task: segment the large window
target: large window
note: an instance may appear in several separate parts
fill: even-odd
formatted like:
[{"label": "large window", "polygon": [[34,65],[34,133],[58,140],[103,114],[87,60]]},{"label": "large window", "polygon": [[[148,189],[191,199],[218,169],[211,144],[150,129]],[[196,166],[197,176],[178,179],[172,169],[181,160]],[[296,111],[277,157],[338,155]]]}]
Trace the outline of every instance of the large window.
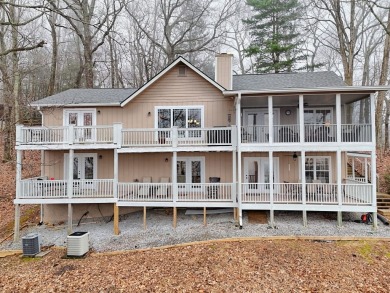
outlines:
[{"label": "large window", "polygon": [[[185,128],[189,129],[196,128],[203,128],[203,106],[178,106],[176,107],[157,107],[156,110],[156,128],[171,128],[175,126],[179,128]],[[200,131],[183,131],[179,130],[179,137],[200,137]]]},{"label": "large window", "polygon": [[331,162],[330,157],[317,156],[309,157],[309,156],[305,158],[305,172],[306,182],[309,183],[317,182],[326,183],[330,183],[331,179]]}]

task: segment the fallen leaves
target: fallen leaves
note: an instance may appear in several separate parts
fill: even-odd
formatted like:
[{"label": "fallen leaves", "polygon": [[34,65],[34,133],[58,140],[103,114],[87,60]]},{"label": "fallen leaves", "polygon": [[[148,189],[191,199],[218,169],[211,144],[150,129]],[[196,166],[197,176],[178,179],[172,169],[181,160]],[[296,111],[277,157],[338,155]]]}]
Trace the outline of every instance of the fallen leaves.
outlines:
[{"label": "fallen leaves", "polygon": [[14,255],[0,260],[0,286],[4,292],[48,292],[119,292],[123,291],[166,292],[320,292],[328,291],[339,292],[390,292],[390,278],[387,273],[390,268],[389,256],[390,242],[352,242],[340,244],[336,241],[328,243],[299,240],[286,240],[284,241],[260,241],[218,242],[172,248],[118,253],[114,254],[92,253],[84,259],[61,259],[66,250],[56,249],[41,260],[26,261]]}]

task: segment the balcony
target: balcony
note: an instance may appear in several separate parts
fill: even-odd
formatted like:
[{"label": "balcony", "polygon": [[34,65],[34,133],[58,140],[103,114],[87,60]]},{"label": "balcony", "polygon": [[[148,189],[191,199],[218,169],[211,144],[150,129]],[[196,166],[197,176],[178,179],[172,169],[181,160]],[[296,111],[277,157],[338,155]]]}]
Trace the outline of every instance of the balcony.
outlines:
[{"label": "balcony", "polygon": [[[281,143],[300,143],[301,129],[299,124],[295,124],[291,125],[273,125],[273,142],[270,141],[270,127],[266,125],[244,126],[241,129],[241,144],[258,144]],[[333,143],[337,142],[337,133],[338,129],[336,124],[305,124],[303,128],[304,133],[303,138],[303,143]],[[341,143],[372,143],[371,124],[342,124],[340,128],[341,134]]]},{"label": "balcony", "polygon": [[[361,182],[352,180],[346,180],[346,182],[341,185],[341,193],[339,197],[337,184],[331,183],[307,183],[303,185],[302,183],[274,183],[272,201],[274,205],[283,204],[294,204],[337,205],[340,203],[343,205],[372,205],[373,203],[372,184],[365,184]],[[247,204],[251,203],[258,204],[271,204],[271,199],[270,184],[264,183],[242,183],[242,202]],[[302,190],[305,190],[305,197],[303,194]]]},{"label": "balcony", "polygon": [[121,123],[108,126],[76,126],[72,125],[68,126],[48,127],[27,127],[18,125],[16,131],[17,137],[16,141],[18,146],[24,148],[37,148],[54,149],[57,147],[66,149],[71,145],[75,148],[97,148],[101,147],[110,148],[133,148],[156,147],[213,147],[217,146],[224,147],[232,147],[236,141],[236,127],[222,127],[202,128],[190,129],[168,128],[157,129],[153,128],[127,129],[122,129]]}]

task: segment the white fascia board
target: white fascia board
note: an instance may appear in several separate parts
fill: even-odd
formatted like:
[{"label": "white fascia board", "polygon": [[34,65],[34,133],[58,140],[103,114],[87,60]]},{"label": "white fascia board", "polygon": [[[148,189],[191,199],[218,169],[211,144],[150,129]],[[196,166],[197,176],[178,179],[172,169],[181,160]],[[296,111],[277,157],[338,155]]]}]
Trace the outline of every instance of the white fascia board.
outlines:
[{"label": "white fascia board", "polygon": [[386,91],[390,90],[390,86],[345,86],[343,87],[327,87],[305,88],[297,88],[275,89],[265,89],[260,91],[248,90],[229,91],[225,91],[222,93],[226,96],[237,95],[240,93],[243,95],[248,94],[263,94],[261,95],[270,94],[298,94],[307,93],[330,92],[353,92],[357,93],[359,92],[364,93],[368,93],[380,91]]},{"label": "white fascia board", "polygon": [[180,56],[173,62],[168,66],[149,81],[140,88],[129,97],[121,103],[121,107],[123,107],[132,100],[144,91],[161,77],[175,66],[180,62],[184,63],[187,66],[194,71],[203,78],[217,88],[222,92],[226,91],[226,89],[216,82],[210,78],[182,57]]}]

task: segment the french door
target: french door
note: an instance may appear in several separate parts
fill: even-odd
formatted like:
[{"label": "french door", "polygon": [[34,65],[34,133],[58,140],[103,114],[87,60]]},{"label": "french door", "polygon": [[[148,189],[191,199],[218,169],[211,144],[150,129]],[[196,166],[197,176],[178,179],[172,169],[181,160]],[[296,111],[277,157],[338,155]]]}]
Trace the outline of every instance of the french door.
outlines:
[{"label": "french door", "polygon": [[179,191],[192,191],[197,190],[202,191],[202,183],[205,183],[205,162],[204,157],[179,157],[177,160],[177,182],[179,187]]},{"label": "french door", "polygon": [[94,132],[91,126],[96,125],[96,119],[95,110],[65,110],[64,121],[64,125],[68,126],[69,125],[75,125],[74,134],[74,140],[78,142],[88,141],[92,141],[95,136]]},{"label": "french door", "polygon": [[[72,169],[73,167],[73,172],[74,188],[79,189],[93,189],[94,187],[93,179],[96,179],[97,169],[97,153],[78,153],[74,155],[73,164]],[[65,178],[68,178],[69,170],[69,155],[65,153]],[[83,180],[79,181],[76,180]]]},{"label": "french door", "polygon": [[[269,114],[268,109],[244,109],[243,112],[244,116],[243,117],[243,123],[244,127],[243,136],[243,140],[247,142],[263,143],[269,141]],[[274,109],[273,114],[273,121],[274,125],[279,125],[279,109]]]},{"label": "french door", "polygon": [[[244,183],[248,183],[248,191],[253,193],[264,192],[268,192],[270,188],[269,184],[270,182],[269,161],[268,157],[266,158],[252,157],[244,157]],[[277,183],[279,180],[279,158],[273,158],[273,171],[274,169],[273,175],[274,183]]]}]

